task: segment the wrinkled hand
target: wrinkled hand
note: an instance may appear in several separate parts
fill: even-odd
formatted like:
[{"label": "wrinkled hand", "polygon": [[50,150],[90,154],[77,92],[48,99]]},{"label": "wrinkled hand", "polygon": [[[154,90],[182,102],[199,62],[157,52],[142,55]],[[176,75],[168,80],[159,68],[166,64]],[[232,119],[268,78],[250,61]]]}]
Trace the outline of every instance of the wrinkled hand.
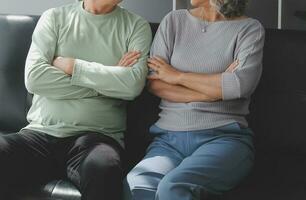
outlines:
[{"label": "wrinkled hand", "polygon": [[75,59],[73,58],[60,57],[56,57],[53,61],[52,65],[57,68],[61,70],[68,75],[72,75],[74,67],[75,61]]},{"label": "wrinkled hand", "polygon": [[153,80],[161,80],[167,83],[175,85],[179,83],[178,82],[179,78],[182,73],[174,68],[166,62],[166,61],[159,57],[154,57],[149,59],[148,60],[148,65],[150,69],[155,70],[153,71],[155,72],[148,76],[148,79]]},{"label": "wrinkled hand", "polygon": [[139,58],[140,58],[141,54],[141,52],[139,51],[130,51],[123,55],[123,56],[120,60],[118,64],[118,66],[125,67],[130,67],[137,63]]},{"label": "wrinkled hand", "polygon": [[228,68],[227,68],[225,72],[234,72],[237,67],[239,64],[239,60],[234,61]]}]

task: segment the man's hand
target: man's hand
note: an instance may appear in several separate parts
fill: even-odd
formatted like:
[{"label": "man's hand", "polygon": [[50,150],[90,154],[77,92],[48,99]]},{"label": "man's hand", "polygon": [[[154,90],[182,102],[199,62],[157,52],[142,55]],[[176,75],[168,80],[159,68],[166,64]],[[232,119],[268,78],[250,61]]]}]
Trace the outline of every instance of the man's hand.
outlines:
[{"label": "man's hand", "polygon": [[72,75],[74,67],[75,61],[75,59],[73,58],[57,57],[53,60],[53,61],[52,65],[57,68],[61,70],[68,75]]},{"label": "man's hand", "polygon": [[120,60],[118,64],[118,66],[125,67],[130,67],[137,63],[139,58],[140,58],[141,54],[141,52],[139,51],[130,51],[132,52],[128,52],[125,54],[123,56]]}]

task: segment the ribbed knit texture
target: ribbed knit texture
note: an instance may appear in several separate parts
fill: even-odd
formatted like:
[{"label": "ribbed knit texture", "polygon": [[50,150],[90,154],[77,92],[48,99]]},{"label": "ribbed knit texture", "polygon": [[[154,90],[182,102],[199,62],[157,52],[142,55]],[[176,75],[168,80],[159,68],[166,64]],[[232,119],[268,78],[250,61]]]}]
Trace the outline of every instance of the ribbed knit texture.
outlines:
[{"label": "ribbed knit texture", "polygon": [[[167,60],[173,67],[181,71],[188,72],[212,74],[215,73],[222,73],[222,89],[223,99],[216,102],[173,103],[166,100],[162,100],[160,106],[162,110],[160,114],[160,119],[155,123],[159,127],[167,130],[180,131],[188,131],[214,128],[235,122],[239,123],[245,127],[249,126],[244,116],[250,112],[248,108],[251,94],[253,93],[259,81],[262,70],[262,60],[264,41],[264,29],[261,24],[257,20],[250,18],[235,20],[228,20],[213,22],[203,21],[191,15],[188,10],[178,10],[170,13],[165,17],[161,23],[154,40],[151,50],[151,56],[160,56]],[[224,72],[233,61],[239,60],[239,65],[234,72]]]},{"label": "ribbed knit texture", "polygon": [[[25,72],[25,85],[29,92],[34,94],[33,102],[27,117],[29,125],[24,128],[42,132],[57,137],[67,137],[90,131],[107,135],[122,143],[123,133],[126,127],[126,115],[125,100],[132,100],[141,92],[145,84],[147,73],[147,55],[150,49],[152,39],[150,26],[144,19],[117,6],[111,13],[103,15],[95,15],[83,10],[83,1],[46,11],[41,17],[33,33],[32,44],[27,58]],[[73,74],[69,76],[52,65],[53,58],[59,56],[76,58]],[[133,67],[124,67],[116,66],[125,52],[139,50],[143,55]]]}]

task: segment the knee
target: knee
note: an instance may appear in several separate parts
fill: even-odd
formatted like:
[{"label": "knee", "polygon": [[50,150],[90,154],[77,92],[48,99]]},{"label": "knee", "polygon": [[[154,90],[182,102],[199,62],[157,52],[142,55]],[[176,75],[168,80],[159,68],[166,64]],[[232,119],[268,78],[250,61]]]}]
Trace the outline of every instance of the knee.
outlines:
[{"label": "knee", "polygon": [[166,176],[160,181],[160,183],[158,185],[156,194],[158,197],[158,199],[173,199],[172,196],[176,191],[175,191],[176,183],[170,178]]},{"label": "knee", "polygon": [[184,198],[188,199],[192,196],[196,196],[195,190],[198,190],[197,186],[193,185],[194,184],[189,184],[180,177],[179,174],[169,174],[164,177],[160,182],[157,189],[156,196],[160,199],[184,199],[181,197],[186,197]]},{"label": "knee", "polygon": [[140,175],[138,175],[133,169],[132,171],[128,173],[124,181],[124,187],[131,191],[131,192],[136,189],[136,188],[141,186],[141,179],[145,180],[143,179],[146,179]]},{"label": "knee", "polygon": [[81,165],[81,169],[79,173],[79,178],[77,179],[77,183],[80,187],[80,190],[85,199],[114,199],[119,200],[122,192],[118,192],[122,189],[122,180],[123,174],[120,162],[116,159],[107,158],[107,160],[103,159],[102,160],[96,159],[91,160],[91,159],[87,160]]},{"label": "knee", "polygon": [[174,173],[170,174],[165,176],[160,182],[157,189],[156,195],[157,199],[194,199],[198,200],[215,199],[220,196],[216,195],[218,194],[211,193],[204,187],[200,185],[198,185],[194,183],[190,183],[190,181],[186,180],[186,178],[181,176],[178,174]]},{"label": "knee", "polygon": [[123,172],[119,154],[118,154],[110,147],[106,147],[102,145],[96,147],[89,152],[81,162],[80,167],[78,171],[77,178],[77,184],[79,185],[82,195],[82,199],[110,199],[119,200],[121,197],[122,182]]},{"label": "knee", "polygon": [[122,180],[123,172],[123,170],[121,162],[120,157],[118,154],[114,153],[106,154],[105,152],[103,153],[100,152],[104,150],[99,147],[97,147],[92,151],[90,152],[81,165],[80,173],[81,177],[81,179],[93,180],[97,180],[100,182],[112,182],[116,181],[117,182]]},{"label": "knee", "polygon": [[142,169],[136,168],[129,173],[128,174],[125,181],[131,191],[142,189],[156,190],[157,188],[157,186],[161,178],[159,173],[143,171],[140,170]]},{"label": "knee", "polygon": [[89,178],[89,177],[93,179],[100,179],[102,180],[113,179],[117,177],[121,177],[123,172],[122,171],[121,165],[118,163],[113,162],[107,163],[102,163],[99,161],[91,161],[91,162],[84,164],[82,168],[82,174]]},{"label": "knee", "polygon": [[[143,183],[141,183],[147,178],[140,176],[142,175],[137,174],[133,169],[132,171],[128,173],[124,181],[124,185],[123,183],[124,189],[124,196],[134,196],[132,195],[135,191],[136,190],[140,188],[143,188]],[[127,199],[132,199],[130,198],[124,198]],[[141,181],[142,179],[143,181]]]},{"label": "knee", "polygon": [[124,200],[139,199],[147,200],[150,199],[150,200],[154,199],[157,188],[158,182],[158,176],[152,172],[139,172],[137,168],[136,168],[129,173],[124,181]]}]

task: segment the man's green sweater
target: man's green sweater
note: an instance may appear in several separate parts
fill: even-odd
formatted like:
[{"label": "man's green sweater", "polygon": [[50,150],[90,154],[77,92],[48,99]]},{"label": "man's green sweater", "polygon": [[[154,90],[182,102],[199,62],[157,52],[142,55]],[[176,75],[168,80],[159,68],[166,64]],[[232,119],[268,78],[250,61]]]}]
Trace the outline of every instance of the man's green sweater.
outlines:
[{"label": "man's green sweater", "polygon": [[[30,124],[24,128],[42,132],[57,137],[67,137],[86,132],[97,132],[113,137],[122,144],[121,139],[126,126],[126,119],[125,100],[131,100],[141,93],[144,86],[147,73],[147,55],[149,51],[151,40],[151,30],[148,23],[142,18],[119,7],[108,14],[102,15],[94,15],[83,9],[83,2],[48,10],[41,17],[33,33],[32,44],[26,61],[25,78],[25,84],[28,91],[34,94],[32,106],[27,117]],[[76,58],[74,70],[72,76],[67,75],[52,65],[52,60],[58,56]],[[142,56],[133,67],[124,67],[116,66],[122,56],[127,52],[133,50],[138,50],[142,52]]]}]

